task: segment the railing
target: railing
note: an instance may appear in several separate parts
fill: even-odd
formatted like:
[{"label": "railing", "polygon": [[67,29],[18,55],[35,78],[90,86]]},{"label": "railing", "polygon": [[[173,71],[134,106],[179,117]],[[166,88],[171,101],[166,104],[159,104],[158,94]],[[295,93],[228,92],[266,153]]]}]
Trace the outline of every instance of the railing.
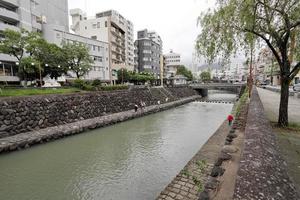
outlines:
[{"label": "railing", "polygon": [[14,12],[4,8],[0,8],[0,16],[1,16],[12,19],[12,20],[19,21],[19,16],[18,14]]}]

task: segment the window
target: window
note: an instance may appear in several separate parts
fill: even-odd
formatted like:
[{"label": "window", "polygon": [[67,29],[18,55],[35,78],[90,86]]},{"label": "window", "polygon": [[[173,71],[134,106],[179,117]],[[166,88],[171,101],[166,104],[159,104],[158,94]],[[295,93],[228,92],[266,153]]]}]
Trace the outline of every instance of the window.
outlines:
[{"label": "window", "polygon": [[97,40],[97,36],[91,36],[91,39],[93,39]]},{"label": "window", "polygon": [[100,22],[97,22],[97,28],[100,28]]},{"label": "window", "polygon": [[93,46],[93,50],[95,51],[96,50],[96,46],[94,44]]},{"label": "window", "polygon": [[98,24],[94,24],[92,25],[93,29],[96,29],[97,25]]},{"label": "window", "polygon": [[85,30],[87,30],[87,26],[85,26]]},{"label": "window", "polygon": [[107,21],[105,21],[105,27],[107,27]]},{"label": "window", "polygon": [[102,57],[98,56],[94,56],[94,61],[101,62],[102,62]]}]

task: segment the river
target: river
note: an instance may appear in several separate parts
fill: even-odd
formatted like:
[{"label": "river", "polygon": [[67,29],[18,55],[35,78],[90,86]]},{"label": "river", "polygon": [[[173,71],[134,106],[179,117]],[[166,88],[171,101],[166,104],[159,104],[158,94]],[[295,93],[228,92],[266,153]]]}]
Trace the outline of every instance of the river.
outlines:
[{"label": "river", "polygon": [[[186,164],[217,129],[232,109],[232,104],[225,104],[194,102],[173,109],[99,129],[48,143],[42,145],[38,145],[26,150],[0,155],[0,199],[7,200],[137,200],[153,200]],[[210,93],[208,98],[213,99],[214,94],[217,98],[235,99],[235,95],[229,94]]]}]

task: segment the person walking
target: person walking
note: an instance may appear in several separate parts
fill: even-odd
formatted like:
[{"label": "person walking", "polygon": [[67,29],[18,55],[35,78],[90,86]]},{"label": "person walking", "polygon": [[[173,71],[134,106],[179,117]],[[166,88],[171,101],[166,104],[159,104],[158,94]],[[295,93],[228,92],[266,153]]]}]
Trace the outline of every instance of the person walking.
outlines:
[{"label": "person walking", "polygon": [[234,118],[230,113],[227,118],[228,121],[228,125],[231,126],[232,124],[232,122]]},{"label": "person walking", "polygon": [[135,104],[134,107],[135,112],[137,112],[138,108],[138,106],[139,105]]}]

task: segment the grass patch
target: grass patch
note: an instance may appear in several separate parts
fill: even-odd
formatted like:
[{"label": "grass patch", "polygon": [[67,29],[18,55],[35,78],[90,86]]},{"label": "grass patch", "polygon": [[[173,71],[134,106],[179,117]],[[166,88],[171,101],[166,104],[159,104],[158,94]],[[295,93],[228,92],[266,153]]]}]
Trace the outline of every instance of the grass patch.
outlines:
[{"label": "grass patch", "polygon": [[40,95],[47,94],[63,94],[80,92],[81,90],[77,88],[25,88],[23,89],[0,89],[0,97],[19,96]]},{"label": "grass patch", "polygon": [[238,102],[232,110],[232,113],[235,117],[236,118],[240,115],[243,104],[244,106],[248,100],[249,97],[248,94],[249,93],[248,86],[244,91],[243,95],[241,97]]},{"label": "grass patch", "polygon": [[288,123],[290,124],[286,127],[279,127],[277,123],[278,122],[271,122],[272,127],[279,130],[291,131],[296,132],[300,132],[300,124],[298,123]]}]

